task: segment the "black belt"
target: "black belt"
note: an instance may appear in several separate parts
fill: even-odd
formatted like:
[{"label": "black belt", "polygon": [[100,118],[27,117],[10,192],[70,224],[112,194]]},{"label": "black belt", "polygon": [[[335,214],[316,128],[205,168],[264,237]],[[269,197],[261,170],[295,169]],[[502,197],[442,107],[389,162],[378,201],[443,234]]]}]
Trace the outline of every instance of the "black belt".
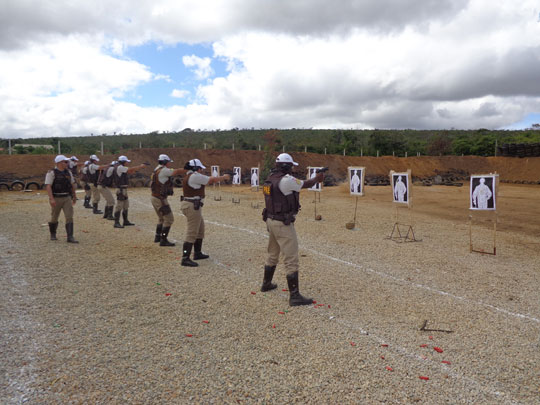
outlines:
[{"label": "black belt", "polygon": [[184,197],[183,200],[186,201],[191,202],[198,201],[202,201],[202,199],[200,198],[188,198]]},{"label": "black belt", "polygon": [[56,197],[66,197],[72,195],[69,193],[53,193],[53,196]]},{"label": "black belt", "polygon": [[[287,218],[287,216],[283,214],[279,215],[280,214],[267,214],[267,218],[268,218],[279,221],[285,221]],[[295,222],[295,216],[293,215],[291,215],[290,220],[291,222]]]}]

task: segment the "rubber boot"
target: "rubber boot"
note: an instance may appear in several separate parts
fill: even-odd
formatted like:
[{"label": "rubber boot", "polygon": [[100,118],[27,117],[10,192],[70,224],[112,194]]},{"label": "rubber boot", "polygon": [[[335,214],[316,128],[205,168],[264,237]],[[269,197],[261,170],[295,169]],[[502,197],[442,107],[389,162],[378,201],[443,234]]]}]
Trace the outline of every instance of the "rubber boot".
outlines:
[{"label": "rubber boot", "polygon": [[190,259],[190,255],[192,250],[193,244],[194,243],[184,242],[183,247],[183,254],[181,264],[182,266],[193,267],[197,267],[198,263],[195,262]]},{"label": "rubber boot", "polygon": [[48,225],[49,225],[50,235],[50,240],[57,240],[56,233],[58,225],[58,223],[53,223],[49,222]]},{"label": "rubber boot", "polygon": [[202,239],[196,239],[195,243],[194,244],[194,260],[198,260],[207,259],[209,258],[209,255],[204,254],[202,251]]},{"label": "rubber boot", "polygon": [[272,290],[277,288],[277,284],[271,282],[276,268],[276,266],[269,266],[265,265],[264,268],[264,272],[263,283],[261,287],[261,292],[264,292]]},{"label": "rubber boot", "polygon": [[287,275],[287,280],[290,294],[289,305],[292,306],[309,305],[313,303],[313,299],[303,297],[299,292],[298,276],[298,272],[296,272]]},{"label": "rubber boot", "polygon": [[87,208],[91,209],[93,207],[90,204],[91,197],[89,197],[85,196],[84,201],[84,207]]},{"label": "rubber boot", "polygon": [[109,207],[107,206],[105,206],[104,211],[103,219],[106,219],[108,215]]},{"label": "rubber boot", "polygon": [[161,237],[162,229],[163,228],[162,224],[158,224],[156,227],[155,237],[154,241],[155,243],[159,243],[161,241]]},{"label": "rubber boot", "polygon": [[168,241],[167,237],[169,233],[171,227],[170,226],[168,227],[162,227],[162,231],[160,236],[160,246],[175,246],[175,243]]},{"label": "rubber boot", "polygon": [[73,234],[74,226],[73,222],[70,223],[66,223],[65,228],[66,228],[67,236],[67,242],[70,243],[80,243],[74,239]]},{"label": "rubber boot", "polygon": [[135,224],[130,222],[128,219],[128,210],[126,209],[124,209],[122,213],[123,219],[123,226],[134,226]]},{"label": "rubber boot", "polygon": [[108,209],[107,216],[105,218],[108,220],[114,220],[113,212],[114,206],[109,206],[105,208]]},{"label": "rubber boot", "polygon": [[98,208],[98,203],[94,203],[93,206],[93,214],[101,214],[104,212],[100,210]]},{"label": "rubber boot", "polygon": [[120,224],[120,211],[114,213],[114,228],[124,228],[124,226]]}]

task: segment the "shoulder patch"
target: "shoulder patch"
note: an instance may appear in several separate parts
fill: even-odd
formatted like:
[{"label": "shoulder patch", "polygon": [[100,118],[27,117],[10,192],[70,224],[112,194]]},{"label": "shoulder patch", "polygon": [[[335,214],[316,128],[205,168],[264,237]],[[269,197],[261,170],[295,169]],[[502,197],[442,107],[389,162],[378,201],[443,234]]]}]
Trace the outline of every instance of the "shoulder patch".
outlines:
[{"label": "shoulder patch", "polygon": [[302,183],[302,181],[298,179],[295,179],[296,183],[299,185],[303,184]]}]

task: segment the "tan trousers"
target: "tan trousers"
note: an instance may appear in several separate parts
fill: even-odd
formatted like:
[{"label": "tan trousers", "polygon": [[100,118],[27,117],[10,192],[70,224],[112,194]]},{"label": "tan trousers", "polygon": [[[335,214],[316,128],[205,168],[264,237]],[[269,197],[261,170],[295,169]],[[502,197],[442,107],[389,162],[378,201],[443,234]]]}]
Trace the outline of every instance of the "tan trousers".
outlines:
[{"label": "tan trousers", "polygon": [[298,272],[299,266],[298,241],[295,229],[293,223],[286,225],[281,221],[279,221],[268,218],[266,222],[269,234],[268,253],[266,264],[268,266],[274,266],[278,264],[280,252],[283,256],[283,262],[285,269],[287,275]]},{"label": "tan trousers", "polygon": [[100,193],[98,189],[93,183],[89,183],[89,185],[91,189],[92,200],[92,204],[94,204],[99,203],[100,199]]},{"label": "tan trousers", "polygon": [[186,216],[187,220],[187,228],[186,235],[184,239],[185,241],[190,243],[194,243],[196,239],[203,239],[205,229],[204,220],[202,216],[202,207],[197,210],[194,209],[193,203],[186,201],[182,201],[181,205],[181,209],[182,213]]},{"label": "tan trousers", "polygon": [[85,190],[85,197],[91,197],[91,189],[86,190],[85,187],[88,184],[89,187],[91,185],[81,180],[81,188]]},{"label": "tan trousers", "polygon": [[156,197],[152,196],[151,199],[152,206],[153,206],[158,217],[158,223],[162,225],[164,227],[170,227],[174,222],[174,216],[171,210],[170,214],[164,215],[158,210],[164,205],[169,205],[167,199],[162,200]]},{"label": "tan trousers", "polygon": [[114,198],[112,194],[112,193],[108,187],[103,187],[105,186],[98,185],[98,190],[104,198],[106,201],[106,205],[107,207],[112,206],[114,206]]},{"label": "tan trousers", "polygon": [[64,213],[65,219],[66,224],[73,222],[73,213],[74,213],[71,196],[64,197],[54,197],[56,204],[54,207],[51,207],[51,218],[50,223],[57,223],[59,218],[60,213],[63,209]]},{"label": "tan trousers", "polygon": [[116,192],[117,197],[117,201],[115,209],[115,213],[119,212],[123,210],[127,210],[129,207],[129,199],[126,198],[125,200],[119,200],[118,197],[120,195],[127,197],[128,193],[127,192],[127,188],[118,188]]}]

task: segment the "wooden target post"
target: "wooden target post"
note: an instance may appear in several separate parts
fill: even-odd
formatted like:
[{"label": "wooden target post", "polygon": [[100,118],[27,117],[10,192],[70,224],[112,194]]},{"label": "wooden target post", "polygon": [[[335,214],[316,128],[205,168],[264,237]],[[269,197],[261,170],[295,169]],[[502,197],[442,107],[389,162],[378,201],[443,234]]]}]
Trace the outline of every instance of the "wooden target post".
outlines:
[{"label": "wooden target post", "polygon": [[[217,183],[218,196],[216,196],[216,183],[213,184],[213,187],[214,201],[220,201],[222,200],[221,193],[220,182]],[[216,165],[212,166],[211,167],[211,176],[219,177],[220,173],[220,167]]]},{"label": "wooden target post", "polygon": [[[315,192],[314,201],[313,200],[314,206],[314,219],[319,222],[322,218],[321,214],[317,214],[317,200],[318,198],[320,204],[320,195],[322,191],[322,182],[318,183],[317,183],[313,186],[307,190]],[[307,180],[313,178],[317,175],[317,171],[323,169],[323,167],[310,167],[308,166],[307,176]]]},{"label": "wooden target post", "polygon": [[[490,255],[496,255],[496,236],[498,217],[496,210],[499,185],[499,175],[496,173],[489,174],[471,175],[470,184],[470,208],[471,212],[469,216],[469,239],[470,253],[478,253]],[[480,248],[475,248],[473,242],[473,223],[475,210],[478,213],[477,218],[481,215],[489,220],[493,222],[492,237],[492,250],[487,250]]]},{"label": "wooden target post", "polygon": [[[252,167],[250,171],[250,190],[253,192],[259,192],[260,177],[260,166],[256,166],[258,167]],[[260,204],[258,200],[258,195],[255,202],[251,201],[251,207],[255,209],[259,209],[260,208]]]},{"label": "wooden target post", "polygon": [[241,167],[233,167],[233,172],[232,185],[233,189],[232,202],[234,204],[240,204],[240,198],[239,194],[236,199],[234,194],[237,194],[237,189],[240,185],[241,181]]},{"label": "wooden target post", "polygon": [[[395,206],[395,220],[391,234],[386,238],[400,243],[403,242],[418,242],[422,240],[416,239],[414,231],[414,223],[412,217],[412,180],[411,171],[410,169],[405,172],[400,172],[390,171],[390,176],[393,198],[393,202]],[[408,217],[406,219],[407,223],[400,222],[399,211],[401,209],[407,209]]]},{"label": "wooden target post", "polygon": [[365,169],[365,167],[359,167],[356,166],[352,167],[348,167],[349,190],[350,194],[355,197],[355,206],[354,210],[353,221],[345,224],[346,229],[352,230],[356,229],[357,221],[357,213],[358,203],[359,197],[364,196]]}]

